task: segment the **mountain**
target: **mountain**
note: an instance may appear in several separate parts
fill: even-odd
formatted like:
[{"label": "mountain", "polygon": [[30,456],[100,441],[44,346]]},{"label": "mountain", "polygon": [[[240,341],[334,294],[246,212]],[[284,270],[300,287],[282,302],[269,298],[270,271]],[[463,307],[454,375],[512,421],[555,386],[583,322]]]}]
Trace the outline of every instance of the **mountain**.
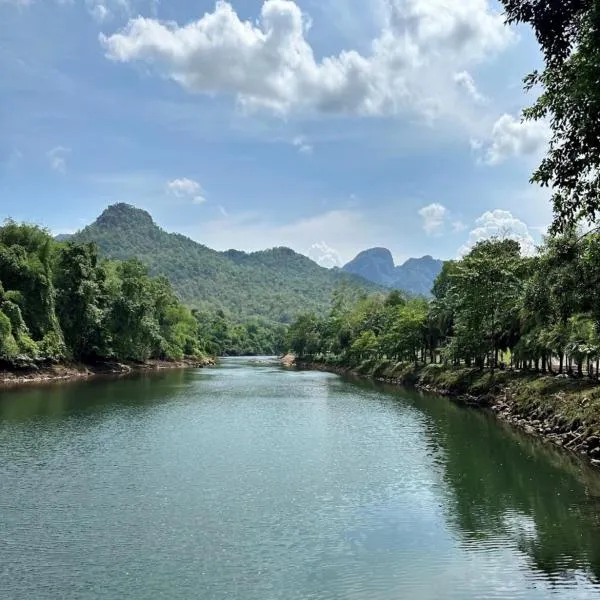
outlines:
[{"label": "mountain", "polygon": [[383,248],[372,248],[359,254],[350,262],[343,267],[344,271],[354,274],[386,286],[391,287],[394,280],[395,266],[391,252],[387,249]]},{"label": "mountain", "polygon": [[384,248],[373,248],[362,252],[353,260],[342,268],[345,272],[360,276],[380,285],[405,291],[411,294],[426,296],[430,296],[434,282],[441,270],[443,265],[442,261],[434,259],[430,256],[419,258],[412,258],[401,265],[395,266],[391,252]]},{"label": "mountain", "polygon": [[147,212],[126,204],[117,204],[107,208],[96,221],[68,239],[75,241],[96,243],[104,256],[117,259],[137,258],[147,265],[151,274],[166,276],[183,301],[192,306],[203,309],[220,308],[236,317],[261,316],[273,321],[290,322],[301,312],[313,311],[322,315],[329,307],[332,292],[342,284],[347,285],[349,292],[356,294],[381,290],[380,286],[350,273],[322,268],[308,258],[287,248],[275,248],[261,252],[247,253],[235,250],[220,253],[179,234],[166,232],[158,226]]}]

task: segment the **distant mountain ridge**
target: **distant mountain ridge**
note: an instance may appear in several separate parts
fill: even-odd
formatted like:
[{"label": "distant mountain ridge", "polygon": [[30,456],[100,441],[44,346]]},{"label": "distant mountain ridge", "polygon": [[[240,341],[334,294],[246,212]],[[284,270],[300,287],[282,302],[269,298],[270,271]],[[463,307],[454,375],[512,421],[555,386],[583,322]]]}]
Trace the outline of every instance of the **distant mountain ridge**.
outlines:
[{"label": "distant mountain ridge", "polygon": [[200,309],[222,309],[239,318],[258,316],[274,321],[290,322],[300,313],[310,311],[324,315],[329,310],[332,292],[341,285],[345,285],[349,292],[356,295],[384,291],[384,287],[353,274],[321,267],[308,258],[288,248],[277,248],[251,253],[234,250],[218,252],[177,233],[169,233],[160,228],[146,211],[123,203],[109,207],[89,226],[69,237],[72,241],[97,243],[102,255],[116,259],[137,258],[147,265],[151,274],[166,276],[184,302]]},{"label": "distant mountain ridge", "polygon": [[402,290],[415,295],[430,296],[435,280],[442,269],[443,261],[435,259],[430,256],[425,256],[421,258],[411,258],[401,265],[396,266],[390,251],[385,248],[373,248],[364,251],[359,254],[350,262],[342,268],[345,272],[360,276],[375,283],[391,288]]}]

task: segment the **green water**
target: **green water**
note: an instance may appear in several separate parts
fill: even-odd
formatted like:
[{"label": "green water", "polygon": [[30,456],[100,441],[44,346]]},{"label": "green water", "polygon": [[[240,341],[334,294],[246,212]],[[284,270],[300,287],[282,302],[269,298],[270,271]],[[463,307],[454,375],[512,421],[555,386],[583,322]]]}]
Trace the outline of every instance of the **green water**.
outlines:
[{"label": "green water", "polygon": [[505,428],[483,414],[460,408],[443,399],[353,382],[326,373],[282,371],[274,363],[257,365],[248,360],[230,359],[219,368],[0,392],[0,599],[210,599],[277,600],[343,599],[364,600],[600,598],[600,476],[575,462]]}]

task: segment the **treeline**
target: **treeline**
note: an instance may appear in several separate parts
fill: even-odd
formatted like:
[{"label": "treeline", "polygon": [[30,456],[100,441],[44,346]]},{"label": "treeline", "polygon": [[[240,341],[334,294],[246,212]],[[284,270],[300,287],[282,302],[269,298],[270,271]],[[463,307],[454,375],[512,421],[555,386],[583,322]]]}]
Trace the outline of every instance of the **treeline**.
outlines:
[{"label": "treeline", "polygon": [[362,298],[358,303],[348,303],[338,294],[334,299],[330,315],[324,320],[310,314],[303,315],[289,328],[288,347],[301,357],[355,367],[370,359],[420,363],[438,362],[490,369],[510,367],[521,369],[598,377],[600,356],[600,234],[581,235],[573,231],[564,235],[548,238],[535,257],[521,257],[519,243],[508,239],[494,239],[481,242],[461,260],[447,262],[434,285],[432,301],[406,298],[396,292]]},{"label": "treeline", "polygon": [[277,352],[285,337],[279,327],[256,320],[236,325],[221,312],[213,314],[192,311],[181,303],[165,277],[149,277],[146,267],[136,260],[118,261],[100,259],[95,245],[83,243],[58,243],[42,228],[8,221],[0,230],[0,361],[11,364],[38,361],[58,362],[68,360],[91,362],[112,359],[131,361],[144,361],[150,359],[170,360],[207,355],[248,353],[257,354]]},{"label": "treeline", "polygon": [[239,323],[226,316],[222,309],[215,312],[191,310],[199,325],[199,335],[207,352],[213,356],[243,356],[276,355],[284,351],[287,331],[287,327],[279,323],[269,322],[258,317],[251,317]]}]

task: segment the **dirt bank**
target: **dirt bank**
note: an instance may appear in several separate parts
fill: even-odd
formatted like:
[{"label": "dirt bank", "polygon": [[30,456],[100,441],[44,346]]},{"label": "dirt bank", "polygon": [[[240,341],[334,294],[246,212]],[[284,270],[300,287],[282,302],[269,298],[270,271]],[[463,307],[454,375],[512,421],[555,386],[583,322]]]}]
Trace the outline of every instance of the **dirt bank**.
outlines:
[{"label": "dirt bank", "polygon": [[21,367],[7,366],[0,368],[0,388],[5,387],[40,383],[79,380],[101,375],[124,375],[136,372],[151,371],[167,369],[198,368],[215,365],[215,361],[211,358],[191,358],[178,361],[166,361],[152,360],[141,363],[108,361],[91,364],[84,364],[70,363],[58,364],[26,365]]}]

